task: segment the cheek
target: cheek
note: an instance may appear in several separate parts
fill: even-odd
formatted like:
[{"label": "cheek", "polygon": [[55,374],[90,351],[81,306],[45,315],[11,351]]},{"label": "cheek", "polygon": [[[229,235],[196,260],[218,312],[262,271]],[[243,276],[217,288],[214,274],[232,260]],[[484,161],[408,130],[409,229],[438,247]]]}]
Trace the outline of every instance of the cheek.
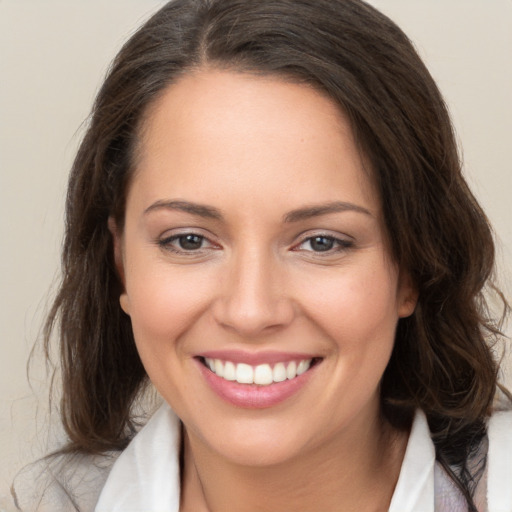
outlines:
[{"label": "cheek", "polygon": [[210,283],[207,273],[195,270],[191,272],[181,268],[175,270],[164,261],[149,263],[137,265],[136,259],[127,274],[126,290],[133,330],[137,345],[142,357],[150,352],[157,353],[163,350],[180,350],[180,336],[192,327],[197,319],[207,308],[211,296]]},{"label": "cheek", "polygon": [[316,323],[344,348],[351,346],[360,350],[365,346],[385,343],[389,348],[393,343],[398,316],[396,290],[397,286],[397,278],[392,268],[388,270],[387,265],[374,265],[342,270],[338,274],[332,273],[324,278],[317,276],[309,281],[307,288],[309,297],[307,310]]}]

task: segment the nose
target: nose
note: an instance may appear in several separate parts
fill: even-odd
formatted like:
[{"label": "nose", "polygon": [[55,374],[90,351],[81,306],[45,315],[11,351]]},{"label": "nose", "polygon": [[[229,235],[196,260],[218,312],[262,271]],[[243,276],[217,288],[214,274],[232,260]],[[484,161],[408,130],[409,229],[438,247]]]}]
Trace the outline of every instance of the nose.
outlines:
[{"label": "nose", "polygon": [[286,295],[283,270],[273,256],[263,251],[257,251],[253,247],[234,256],[231,260],[220,288],[220,292],[213,309],[216,322],[225,328],[234,331],[245,338],[254,338],[283,328],[291,323],[295,314],[293,300]]}]

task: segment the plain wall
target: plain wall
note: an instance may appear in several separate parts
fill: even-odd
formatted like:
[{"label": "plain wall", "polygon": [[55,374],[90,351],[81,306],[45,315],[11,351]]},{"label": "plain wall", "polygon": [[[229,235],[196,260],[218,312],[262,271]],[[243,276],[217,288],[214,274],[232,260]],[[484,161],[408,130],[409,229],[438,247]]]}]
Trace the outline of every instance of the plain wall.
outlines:
[{"label": "plain wall", "polygon": [[[38,336],[48,301],[50,287],[58,274],[66,179],[81,133],[80,126],[87,116],[94,96],[111,59],[134,28],[163,2],[155,0],[0,0],[0,288],[1,292],[0,325],[0,511],[15,472],[20,466],[44,452],[46,440],[46,384],[40,352],[34,358],[32,389],[27,382],[26,365],[31,347]],[[499,266],[503,285],[509,297],[511,292],[512,234],[510,139],[512,132],[512,3],[508,0],[374,0],[374,4],[396,21],[413,40],[441,88],[450,107],[464,154],[467,177],[494,225],[499,243]]]}]

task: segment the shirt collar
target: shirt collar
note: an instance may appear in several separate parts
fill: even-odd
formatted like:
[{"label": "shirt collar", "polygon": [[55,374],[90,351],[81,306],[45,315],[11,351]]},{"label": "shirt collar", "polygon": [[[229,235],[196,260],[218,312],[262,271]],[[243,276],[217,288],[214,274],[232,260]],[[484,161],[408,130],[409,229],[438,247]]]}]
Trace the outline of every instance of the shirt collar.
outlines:
[{"label": "shirt collar", "polygon": [[[136,436],[115,463],[100,496],[95,512],[126,512],[130,511],[179,512],[180,494],[180,474],[179,459],[181,436],[180,420],[165,402]],[[434,476],[435,452],[425,415],[419,410],[415,416],[396,488],[388,512],[434,512]]]}]

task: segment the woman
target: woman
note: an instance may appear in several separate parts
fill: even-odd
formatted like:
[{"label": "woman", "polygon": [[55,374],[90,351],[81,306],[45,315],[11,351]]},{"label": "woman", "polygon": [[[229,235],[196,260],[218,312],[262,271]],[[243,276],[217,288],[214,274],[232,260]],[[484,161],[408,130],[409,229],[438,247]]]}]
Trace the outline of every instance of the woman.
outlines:
[{"label": "woman", "polygon": [[[484,215],[464,181],[449,118],[437,87],[404,34],[388,19],[361,1],[265,0],[176,0],[166,5],[133,36],[118,55],[96,101],[91,122],[76,159],[69,184],[63,282],[47,326],[48,337],[56,321],[60,328],[63,381],[62,420],[70,441],[61,458],[51,462],[58,510],[75,503],[80,510],[174,510],[178,511],[329,510],[508,510],[507,475],[497,471],[508,452],[497,448],[511,415],[493,414],[497,367],[488,343],[500,334],[488,317],[483,292],[493,272],[494,254],[491,232]],[[165,402],[138,435],[136,408],[151,381]],[[109,462],[123,449],[111,471]]]}]

